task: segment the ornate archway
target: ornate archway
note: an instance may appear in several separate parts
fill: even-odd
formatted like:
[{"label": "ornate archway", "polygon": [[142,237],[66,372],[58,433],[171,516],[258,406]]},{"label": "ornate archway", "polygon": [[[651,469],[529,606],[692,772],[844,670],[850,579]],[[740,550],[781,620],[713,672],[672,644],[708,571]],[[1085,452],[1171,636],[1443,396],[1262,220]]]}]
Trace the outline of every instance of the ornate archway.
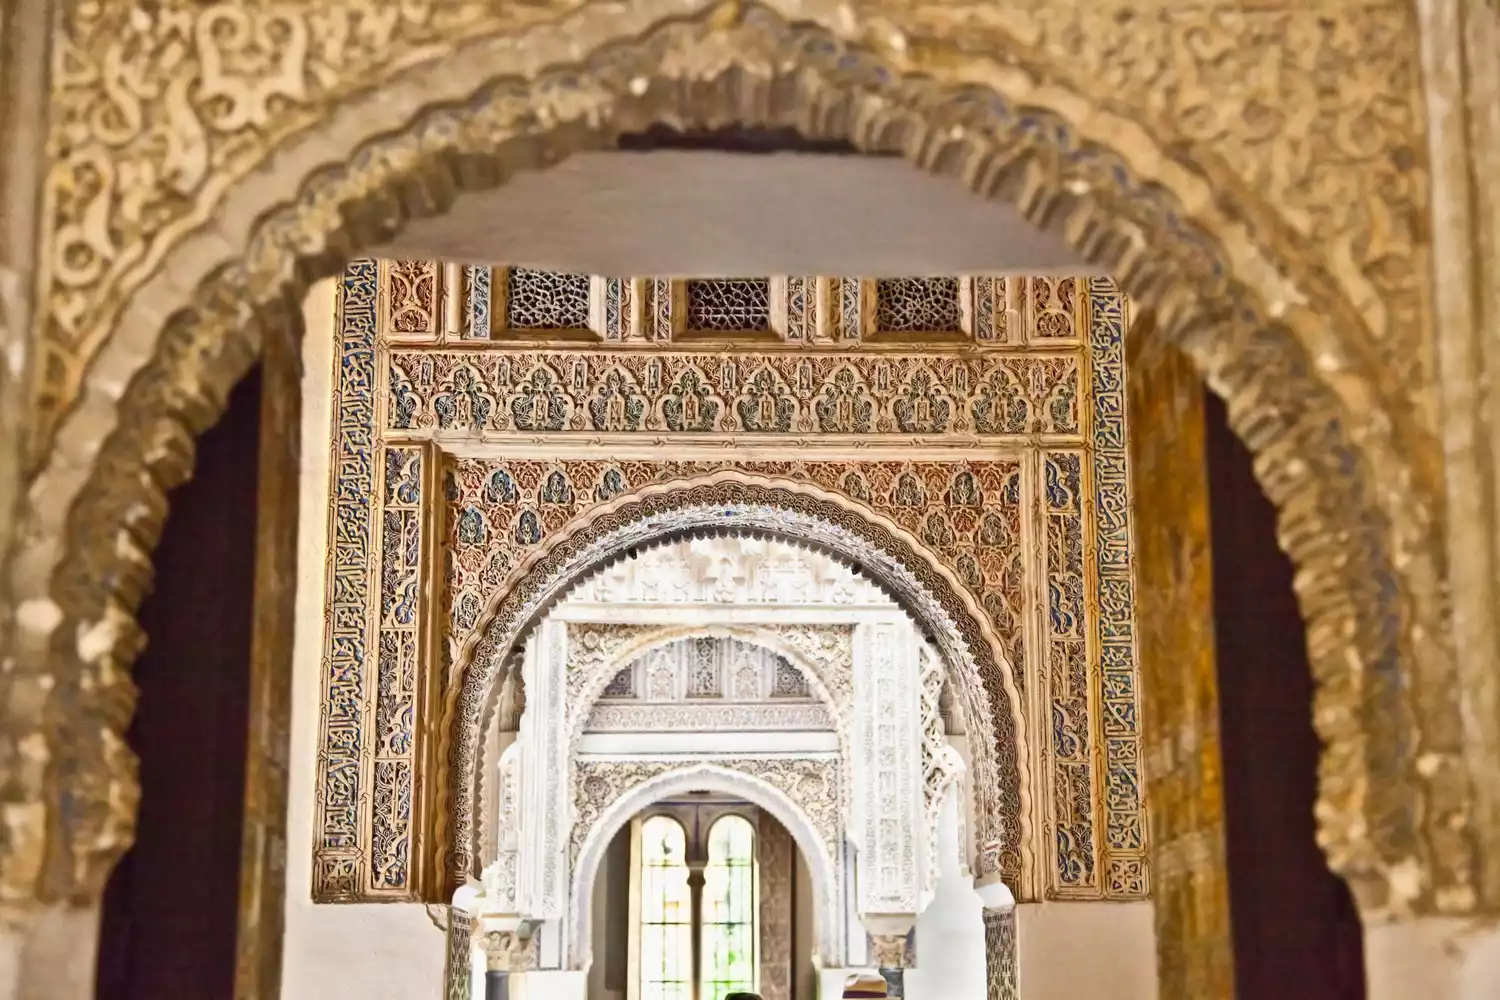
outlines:
[{"label": "ornate archway", "polygon": [[804,483],[774,480],[728,471],[691,481],[652,485],[616,498],[570,524],[517,568],[500,587],[454,663],[439,759],[451,763],[446,791],[451,875],[461,878],[473,869],[480,835],[472,820],[484,801],[483,740],[500,691],[499,665],[546,612],[578,583],[635,548],[671,538],[731,531],[776,537],[826,551],[873,579],[914,617],[941,652],[954,676],[953,685],[968,733],[975,737],[975,804],[980,876],[996,875],[1031,888],[1035,867],[1030,794],[1023,776],[1029,752],[1019,690],[991,622],[951,571],[906,531],[855,502]]},{"label": "ornate archway", "polygon": [[580,960],[589,954],[592,911],[589,901],[600,861],[612,838],[631,817],[665,797],[690,791],[711,791],[739,796],[767,810],[788,830],[809,866],[815,896],[820,955],[827,961],[840,963],[841,929],[833,916],[837,911],[833,895],[842,883],[823,836],[805,809],[772,783],[756,775],[711,764],[700,764],[654,776],[636,785],[602,811],[583,838],[570,888],[570,932],[568,936],[571,967],[580,968]]},{"label": "ornate archway", "polygon": [[[1392,191],[1423,198],[1409,9],[1373,4],[1336,23],[1317,14],[1196,11],[1149,20],[1102,8],[1025,11],[975,4],[920,11],[813,3],[782,9],[643,1],[615,8],[479,5],[350,33],[296,13],[206,9],[188,14],[187,64],[158,58],[181,41],[177,22],[129,7],[76,13],[66,22],[82,73],[59,82],[52,209],[41,257],[54,262],[42,309],[50,353],[27,527],[13,573],[21,607],[18,675],[46,688],[49,711],[7,716],[7,739],[71,747],[63,766],[18,774],[27,802],[86,801],[64,820],[38,812],[16,836],[54,859],[7,876],[20,894],[90,897],[129,838],[131,767],[119,738],[129,716],[126,669],[141,639],[134,619],[170,487],[189,473],[191,446],[269,332],[295,325],[285,305],[352,251],[398,228],[403,215],[441,211],[456,188],[481,186],[655,119],[698,125],[733,117],[850,138],[865,149],[899,149],[922,167],[958,175],[982,194],[1013,199],[1037,224],[1058,226],[1086,256],[1107,263],[1225,397],[1282,515],[1281,536],[1301,570],[1299,589],[1322,693],[1324,845],[1371,910],[1461,898],[1470,884],[1471,846],[1458,821],[1467,813],[1452,701],[1431,696],[1453,682],[1442,600],[1441,490],[1426,372],[1430,339],[1421,290],[1423,240],[1383,209]],[[181,122],[124,112],[99,76],[119,53],[166,94]],[[1274,72],[1246,73],[1227,54],[1246,45],[1246,28],[1288,43]],[[1317,83],[1327,54],[1361,77],[1368,102],[1329,100]],[[1335,152],[1337,180],[1313,170],[1301,149],[1318,142]],[[262,61],[237,61],[258,33],[288,42]],[[124,177],[154,179],[129,198],[119,192]],[[1353,123],[1368,123],[1385,140],[1366,144]]]}]

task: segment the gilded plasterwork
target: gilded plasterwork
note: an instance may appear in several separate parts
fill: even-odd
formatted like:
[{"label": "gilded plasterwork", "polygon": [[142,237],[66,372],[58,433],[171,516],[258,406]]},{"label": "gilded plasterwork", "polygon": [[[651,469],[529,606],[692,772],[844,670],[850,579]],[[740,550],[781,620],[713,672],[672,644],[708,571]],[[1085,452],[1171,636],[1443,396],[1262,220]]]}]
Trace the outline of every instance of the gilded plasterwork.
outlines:
[{"label": "gilded plasterwork", "polygon": [[987,439],[1027,434],[1071,436],[1079,434],[1079,370],[1073,351],[1050,356],[939,358],[923,355],[782,355],[716,357],[710,354],[652,353],[617,356],[555,351],[481,355],[411,349],[391,353],[386,431],[403,434],[430,432],[439,439],[505,431],[550,432],[748,434],[927,435],[965,434]]},{"label": "gilded plasterwork", "polygon": [[1235,997],[1215,651],[1213,582],[1205,451],[1204,386],[1182,354],[1145,335],[1132,341],[1130,355],[1131,466],[1134,471],[1136,571],[1141,582],[1137,605],[1141,685],[1147,694],[1141,750],[1152,793],[1150,803],[1154,911],[1161,996],[1229,998]]},{"label": "gilded plasterwork", "polygon": [[[903,152],[1060,227],[1074,245],[1112,268],[1229,400],[1231,417],[1254,450],[1301,578],[1312,657],[1324,689],[1323,840],[1369,910],[1474,906],[1463,750],[1444,615],[1443,496],[1432,399],[1423,128],[1417,112],[1417,37],[1412,8],[1395,0],[1277,5],[952,4],[920,8],[811,2],[686,8],[643,0],[602,10],[573,5],[417,4],[355,20],[350,10],[170,3],[151,7],[63,4],[51,143],[38,308],[45,345],[28,515],[15,596],[59,611],[23,619],[14,684],[76,706],[77,720],[22,713],[6,724],[7,743],[68,744],[76,766],[22,771],[17,793],[26,802],[73,802],[67,819],[38,812],[12,835],[55,862],[17,866],[5,889],[25,896],[91,894],[129,838],[133,777],[122,747],[124,674],[139,638],[133,621],[169,486],[186,472],[192,442],[251,359],[262,324],[287,322],[285,299],[411,214],[443,209],[456,186],[494,183],[545,146],[562,154],[664,116],[692,125],[746,113]],[[858,340],[861,289],[842,284],[836,329]],[[649,290],[653,317],[670,302],[656,287],[620,285],[615,308]]]},{"label": "gilded plasterwork", "polygon": [[[517,629],[575,583],[574,573],[644,540],[633,524],[664,532],[662,495],[643,508],[642,493],[734,474],[758,482],[813,486],[839,504],[808,507],[810,499],[724,484],[690,497],[765,504],[766,528],[836,549],[866,511],[911,541],[877,533],[866,556],[918,568],[928,558],[944,567],[934,610],[962,627],[932,626],[940,645],[956,634],[963,645],[946,650],[969,734],[994,733],[975,746],[979,871],[1000,874],[1024,893],[1132,898],[1148,892],[1136,738],[1123,445],[1123,298],[1108,282],[1016,278],[993,282],[1019,347],[975,356],[731,354],[714,359],[667,353],[611,356],[599,349],[510,351],[501,346],[455,356],[435,337],[431,348],[414,347],[406,330],[438,330],[440,293],[427,296],[427,317],[411,316],[402,295],[379,294],[378,329],[403,331],[362,347],[366,272],[402,275],[403,287],[443,280],[441,268],[361,263],[345,282],[343,314],[356,328],[339,368],[346,389],[362,393],[376,372],[391,372],[374,419],[384,416],[379,439],[432,442],[444,452],[441,492],[445,513],[447,698],[458,706],[449,753],[415,735],[384,742],[421,761],[453,760],[447,806],[454,876],[472,865],[477,747],[492,694],[491,667],[521,636]],[[751,411],[780,421],[781,434],[816,422],[820,403],[836,392],[866,401],[873,439],[944,450],[925,458],[849,458],[837,431],[800,438],[806,457],[796,461],[689,459],[631,458],[480,458],[489,436],[524,431],[580,436],[572,454],[617,450],[572,416],[602,410],[640,414],[638,432],[695,434],[672,416]],[[334,587],[335,599],[358,593],[370,549],[347,545],[335,552],[334,573],[350,573],[351,587]],[[377,718],[411,719],[412,696],[384,683],[374,691]],[[385,851],[369,864],[371,892],[400,885],[402,854]],[[359,496],[360,462],[341,458],[335,484],[335,496]],[[1002,658],[965,680],[971,657],[993,655],[977,627],[993,631]],[[1030,725],[1051,727],[1024,770],[1018,741]],[[405,818],[414,835],[398,842],[422,856],[422,830],[434,821],[412,811]],[[439,610],[404,608],[400,588],[382,586],[388,608],[421,618]],[[391,560],[407,558],[405,548],[382,545],[385,582],[401,578]],[[328,730],[327,760],[357,745],[336,728]],[[705,426],[698,433],[753,435],[741,421]],[[700,404],[668,406],[690,375]],[[797,529],[790,510],[799,507],[832,520]],[[765,403],[744,393],[765,379],[780,387]],[[319,895],[347,898],[360,890],[324,881]],[[633,402],[622,384],[661,394],[655,403]],[[339,854],[321,845],[319,872],[328,870]],[[1028,721],[1036,704],[1021,700],[1033,689],[1048,706]],[[1040,833],[1041,815],[1058,835],[1028,842]],[[955,451],[985,441],[983,458]],[[930,554],[913,561],[904,553],[914,543]],[[1044,812],[1026,819],[1028,794]],[[349,449],[349,431],[340,430],[335,448]],[[1084,517],[1084,491],[1098,517]],[[982,626],[962,626],[978,611]],[[1093,770],[1102,750],[1107,769]]]}]

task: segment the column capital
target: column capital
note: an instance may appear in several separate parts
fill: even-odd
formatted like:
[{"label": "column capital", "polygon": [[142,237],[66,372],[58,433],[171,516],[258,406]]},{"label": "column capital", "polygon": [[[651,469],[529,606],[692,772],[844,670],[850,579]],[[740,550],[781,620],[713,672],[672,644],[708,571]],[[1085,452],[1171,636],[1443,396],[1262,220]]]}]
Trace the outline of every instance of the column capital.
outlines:
[{"label": "column capital", "polygon": [[492,972],[523,972],[535,966],[535,934],[501,930],[482,930],[476,933],[476,940],[484,952],[486,959],[486,970]]},{"label": "column capital", "polygon": [[903,969],[907,968],[908,944],[908,936],[904,934],[882,934],[871,936],[872,948],[872,958],[876,966],[881,969]]}]

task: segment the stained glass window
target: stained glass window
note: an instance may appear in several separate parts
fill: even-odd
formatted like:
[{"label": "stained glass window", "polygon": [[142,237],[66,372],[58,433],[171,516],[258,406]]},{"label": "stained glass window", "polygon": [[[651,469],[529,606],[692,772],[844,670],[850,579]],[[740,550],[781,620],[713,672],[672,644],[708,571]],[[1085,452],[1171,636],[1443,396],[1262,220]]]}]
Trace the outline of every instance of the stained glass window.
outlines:
[{"label": "stained glass window", "polygon": [[708,864],[705,871],[701,933],[703,991],[701,1000],[721,1000],[729,992],[755,990],[756,950],[754,832],[751,824],[744,817],[729,815],[718,819],[710,829],[708,844]]},{"label": "stained glass window", "polygon": [[686,861],[686,837],[682,825],[668,817],[655,815],[641,826],[640,855],[641,872],[640,951],[640,1000],[691,1000],[692,956],[693,944],[691,902]]}]

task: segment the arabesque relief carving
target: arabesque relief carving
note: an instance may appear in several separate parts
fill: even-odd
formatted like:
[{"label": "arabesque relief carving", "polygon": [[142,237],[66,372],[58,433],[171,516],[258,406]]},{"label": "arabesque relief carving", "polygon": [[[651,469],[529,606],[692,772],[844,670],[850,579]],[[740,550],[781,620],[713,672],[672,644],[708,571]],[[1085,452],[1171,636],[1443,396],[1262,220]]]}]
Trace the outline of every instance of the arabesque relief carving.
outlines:
[{"label": "arabesque relief carving", "polygon": [[[17,814],[0,868],[5,898],[92,898],[132,834],[135,778],[121,736],[129,719],[128,667],[141,642],[135,619],[171,487],[189,473],[193,439],[213,419],[269,329],[299,322],[288,302],[412,216],[445,210],[454,195],[660,119],[697,127],[735,118],[849,139],[862,149],[900,151],[919,167],[958,176],[982,195],[1006,199],[1110,269],[1227,401],[1232,422],[1253,450],[1298,576],[1326,744],[1320,811],[1323,844],[1368,911],[1473,910],[1475,830],[1466,825],[1468,785],[1445,616],[1441,450],[1437,445],[1426,235],[1427,187],[1415,16],[1400,0],[1272,5],[973,4],[689,3],[404,4],[400,10],[167,2],[153,6],[61,3],[37,308],[41,340],[27,507],[10,571],[21,615],[0,759],[19,760],[19,746],[68,746],[59,767],[13,768],[20,801],[73,804]],[[1048,524],[1072,517],[1071,459],[1059,450]],[[659,281],[620,291],[619,304],[654,315],[670,299]],[[396,748],[379,763],[398,801],[409,760]],[[1048,643],[1104,643],[1055,630]]]},{"label": "arabesque relief carving", "polygon": [[[420,372],[429,360],[390,329],[438,329],[439,292],[424,292],[426,319],[414,318],[401,294],[378,292],[374,262],[351,266],[343,288],[333,491],[344,543],[333,552],[334,612],[331,616],[317,892],[328,899],[426,892],[411,870],[433,846],[421,809],[394,811],[379,803],[409,801],[419,766],[450,774],[446,810],[450,878],[474,867],[475,804],[484,801],[481,741],[495,692],[493,668],[552,600],[582,591],[581,577],[670,528],[677,499],[648,519],[642,493],[683,483],[692,502],[752,501],[745,524],[839,550],[870,514],[889,526],[847,551],[929,575],[924,558],[945,567],[932,635],[958,673],[952,682],[970,734],[994,733],[974,743],[980,871],[1040,895],[1137,897],[1147,891],[1131,616],[1120,344],[1127,321],[1123,297],[1106,281],[1010,279],[1014,347],[990,354],[990,382],[1018,390],[988,396],[1007,415],[1029,410],[1023,382],[1002,374],[1050,357],[1064,371],[1092,373],[1092,391],[1059,395],[1048,406],[1068,415],[1067,428],[1040,435],[1024,420],[984,441],[982,458],[951,450],[982,439],[948,426],[945,452],[919,458],[925,437],[883,426],[913,457],[856,459],[839,450],[840,434],[813,435],[798,461],[648,458],[620,459],[597,458],[600,441],[580,435],[576,459],[470,458],[491,438],[480,430],[445,437],[434,426],[373,426],[380,413],[432,411],[448,391],[434,379],[390,380],[373,409],[364,399],[390,353]],[[852,388],[881,387],[892,411],[916,395],[908,414],[984,412],[986,394],[966,393],[976,372],[952,356],[886,354]],[[571,413],[619,372],[607,354],[578,349],[554,355],[562,372],[531,412]],[[456,706],[445,750],[408,729],[380,735],[374,757],[357,706],[374,697],[373,719],[396,723],[421,717],[419,676],[444,674],[448,704]],[[440,530],[446,577],[441,610],[419,601],[421,556]],[[532,356],[501,342],[465,356],[466,370],[497,375]],[[806,484],[840,500],[807,508],[810,499],[710,481],[729,474],[769,483]],[[739,369],[754,371],[762,355],[730,353],[697,384],[722,397]],[[868,358],[823,355],[796,376],[835,384]],[[362,666],[357,607],[376,599],[382,610],[373,662]],[[425,626],[445,636],[445,662],[413,670],[409,656]],[[1025,763],[1021,740],[1029,726],[1056,727],[1037,760],[1050,760],[1056,779]],[[435,488],[445,515],[406,525],[405,507]],[[405,265],[378,268],[410,289],[439,274]],[[476,378],[449,412],[485,415],[490,403],[475,404]],[[371,475],[383,480],[381,511],[359,511]],[[1057,836],[1038,839],[1042,813],[1027,819],[1027,797],[1034,797]],[[1089,692],[1102,676],[1108,712],[1094,714]],[[792,511],[799,505],[827,520],[800,529]],[[378,813],[367,833],[359,829],[369,794]],[[964,665],[979,655],[998,658],[969,676]],[[582,644],[610,662],[609,643]],[[1096,774],[1093,760],[1102,750],[1108,767]],[[379,598],[365,592],[368,580],[379,580]],[[397,846],[371,854],[365,843]]]}]

